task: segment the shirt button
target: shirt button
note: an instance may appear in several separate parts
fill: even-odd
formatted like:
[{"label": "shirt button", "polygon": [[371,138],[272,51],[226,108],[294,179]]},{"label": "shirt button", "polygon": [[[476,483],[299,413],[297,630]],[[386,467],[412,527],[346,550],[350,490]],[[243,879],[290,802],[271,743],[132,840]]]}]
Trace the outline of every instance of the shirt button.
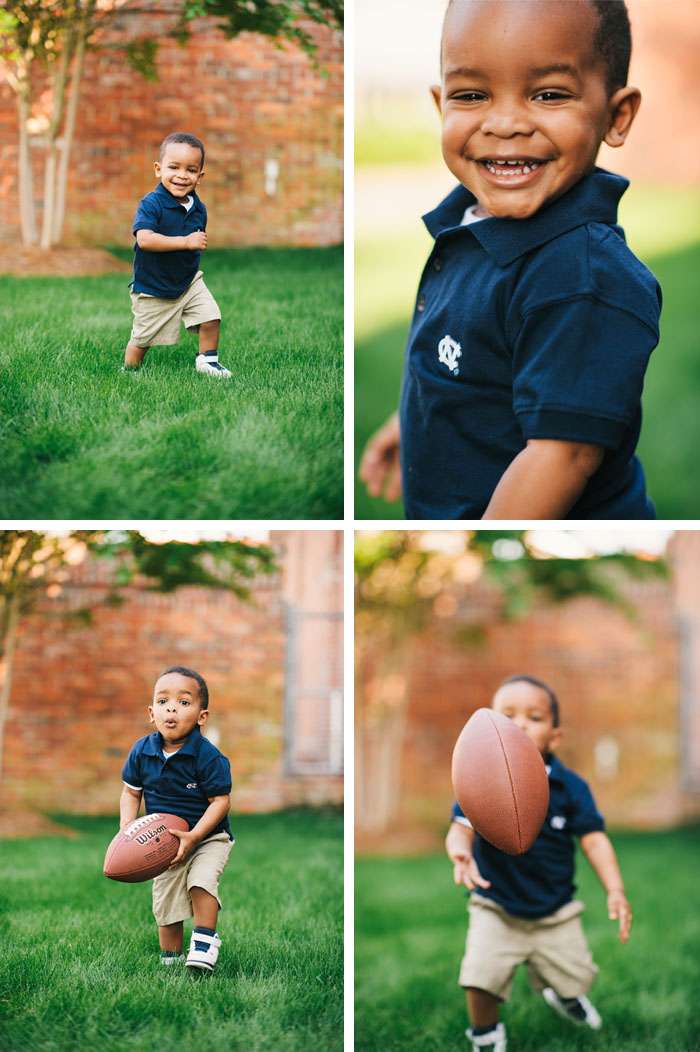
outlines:
[{"label": "shirt button", "polygon": [[425,308],[425,295],[421,293],[418,297],[417,302],[417,311],[422,312]]},{"label": "shirt button", "polygon": [[443,267],[443,262],[440,256],[436,256],[433,261],[433,267],[436,272],[440,272]]}]

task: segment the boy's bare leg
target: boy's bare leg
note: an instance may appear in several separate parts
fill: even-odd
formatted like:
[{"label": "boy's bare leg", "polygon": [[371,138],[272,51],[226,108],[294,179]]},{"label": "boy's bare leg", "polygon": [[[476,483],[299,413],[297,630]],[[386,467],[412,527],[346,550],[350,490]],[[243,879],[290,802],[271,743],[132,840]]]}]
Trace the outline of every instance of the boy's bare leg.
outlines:
[{"label": "boy's bare leg", "polygon": [[138,368],[142,362],[148,349],[136,345],[129,341],[126,350],[124,364],[126,368]]},{"label": "boy's bare leg", "polygon": [[219,907],[218,900],[204,889],[199,887],[193,886],[189,891],[194,913],[194,926],[206,928],[216,932]]},{"label": "boy's bare leg", "polygon": [[495,1026],[499,1019],[499,1000],[489,993],[480,989],[469,987],[466,992],[467,1007],[472,1026],[483,1027]]},{"label": "boy's bare leg", "polygon": [[183,921],[164,926],[158,926],[160,947],[162,950],[181,953],[183,952]]},{"label": "boy's bare leg", "polygon": [[201,323],[199,329],[199,354],[205,354],[205,353],[218,350],[218,345],[220,329],[220,320],[213,320],[207,322]]}]

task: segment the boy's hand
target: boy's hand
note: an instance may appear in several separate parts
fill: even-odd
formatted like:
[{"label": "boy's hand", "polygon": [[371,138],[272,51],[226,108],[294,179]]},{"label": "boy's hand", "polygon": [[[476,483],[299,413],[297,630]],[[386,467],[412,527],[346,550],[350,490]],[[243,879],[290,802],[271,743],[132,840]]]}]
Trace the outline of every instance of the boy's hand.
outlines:
[{"label": "boy's hand", "polygon": [[194,835],[192,831],[185,831],[174,829],[168,829],[169,832],[180,840],[178,852],[168,868],[171,869],[188,857],[199,844],[199,838]]},{"label": "boy's hand", "polygon": [[626,942],[629,936],[632,922],[632,913],[630,905],[623,890],[616,890],[609,893],[607,897],[608,913],[611,920],[619,919],[619,938],[622,943]]},{"label": "boy's hand", "polygon": [[395,501],[400,498],[402,491],[399,454],[400,450],[400,429],[398,413],[394,413],[378,431],[368,440],[360,462],[358,476],[366,484],[368,492],[373,498],[382,495],[388,501]]},{"label": "boy's hand", "polygon": [[197,231],[190,234],[185,237],[185,245],[187,250],[205,250],[207,247],[207,235],[205,231]]},{"label": "boy's hand", "polygon": [[490,882],[484,879],[481,875],[475,860],[471,855],[455,855],[452,859],[454,866],[454,881],[456,885],[464,884],[471,892],[477,887],[486,888],[490,887]]}]

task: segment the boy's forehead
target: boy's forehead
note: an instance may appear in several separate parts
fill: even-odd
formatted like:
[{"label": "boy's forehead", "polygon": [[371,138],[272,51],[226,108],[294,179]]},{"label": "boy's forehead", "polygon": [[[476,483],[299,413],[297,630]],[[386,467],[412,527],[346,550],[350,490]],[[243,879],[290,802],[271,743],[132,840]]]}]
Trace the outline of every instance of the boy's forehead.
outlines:
[{"label": "boy's forehead", "polygon": [[550,712],[551,704],[549,696],[544,689],[525,680],[516,680],[500,687],[494,696],[493,703],[505,705],[519,702],[532,707],[538,707]]},{"label": "boy's forehead", "polygon": [[593,43],[597,21],[595,10],[589,0],[452,0],[445,19],[442,41],[443,74],[448,71],[452,61],[460,62],[460,55],[465,48],[486,51],[490,59],[497,59],[498,55],[518,49],[535,63],[538,55],[554,51],[552,58],[565,58],[583,67],[598,63],[600,57],[594,54]]},{"label": "boy's forehead", "polygon": [[195,164],[199,167],[201,164],[202,157],[200,149],[197,147],[185,142],[171,142],[166,146],[161,163],[164,164],[168,161],[175,161],[189,165]]},{"label": "boy's forehead", "polygon": [[198,694],[198,685],[196,681],[179,673],[171,672],[160,677],[156,683],[155,688],[155,692],[162,691],[168,691],[187,692],[193,694]]}]

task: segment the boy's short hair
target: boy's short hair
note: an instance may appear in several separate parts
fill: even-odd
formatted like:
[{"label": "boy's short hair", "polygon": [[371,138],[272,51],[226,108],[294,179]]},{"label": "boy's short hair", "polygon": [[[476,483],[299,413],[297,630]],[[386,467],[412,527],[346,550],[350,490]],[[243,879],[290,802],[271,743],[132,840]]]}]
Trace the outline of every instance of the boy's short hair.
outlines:
[{"label": "boy's short hair", "polygon": [[188,133],[180,132],[175,132],[167,136],[161,144],[159,152],[159,162],[162,162],[167,146],[172,143],[185,143],[193,147],[198,148],[201,152],[201,157],[200,172],[204,165],[205,153],[203,143],[195,136]]},{"label": "boy's short hair", "polygon": [[168,674],[172,673],[176,673],[196,681],[198,685],[199,691],[200,706],[202,710],[208,709],[209,694],[207,685],[203,677],[196,671],[187,667],[181,666],[172,666],[165,669],[158,678],[159,679]]},{"label": "boy's short hair", "polygon": [[597,23],[593,41],[594,50],[601,55],[606,69],[606,83],[608,91],[611,92],[627,85],[631,52],[631,27],[625,0],[591,0],[597,19]]},{"label": "boy's short hair", "polygon": [[[593,43],[594,51],[599,54],[604,64],[606,73],[606,86],[609,93],[627,84],[631,52],[631,27],[625,0],[588,0],[594,10],[597,24],[594,32]],[[448,0],[446,17],[455,0]],[[441,46],[441,69],[442,67],[442,44]]]},{"label": "boy's short hair", "polygon": [[500,684],[497,690],[510,684],[520,682],[525,682],[541,689],[546,692],[550,700],[551,710],[553,721],[553,726],[558,728],[560,721],[560,714],[558,698],[552,688],[539,678],[525,674],[516,674],[509,677]]}]

